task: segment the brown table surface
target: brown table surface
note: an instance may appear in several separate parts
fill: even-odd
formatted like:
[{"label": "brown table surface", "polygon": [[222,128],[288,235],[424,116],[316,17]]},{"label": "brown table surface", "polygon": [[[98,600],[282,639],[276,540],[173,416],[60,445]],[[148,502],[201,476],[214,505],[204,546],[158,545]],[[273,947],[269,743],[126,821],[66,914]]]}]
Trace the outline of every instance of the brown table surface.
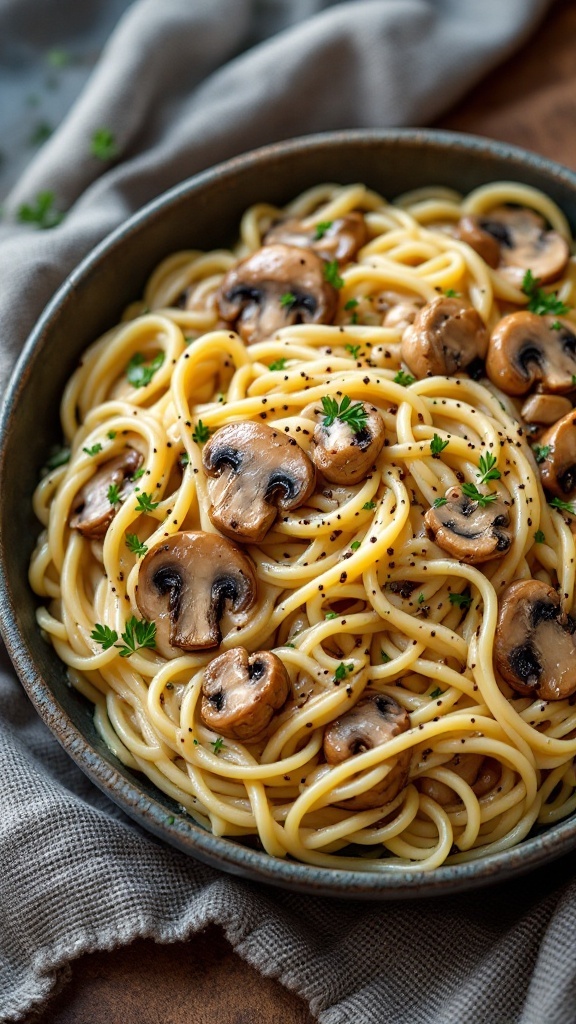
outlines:
[{"label": "brown table surface", "polygon": [[[261,976],[234,953],[219,928],[212,927],[190,941],[163,947],[143,939],[122,950],[85,955],[73,964],[71,980],[49,1004],[36,1024],[190,1024],[254,1024],[315,1024],[304,1002],[284,989],[279,982]],[[497,69],[439,122],[438,127],[470,132],[517,144],[557,160],[576,170],[576,5],[570,0],[558,0],[538,31],[519,53]]]}]

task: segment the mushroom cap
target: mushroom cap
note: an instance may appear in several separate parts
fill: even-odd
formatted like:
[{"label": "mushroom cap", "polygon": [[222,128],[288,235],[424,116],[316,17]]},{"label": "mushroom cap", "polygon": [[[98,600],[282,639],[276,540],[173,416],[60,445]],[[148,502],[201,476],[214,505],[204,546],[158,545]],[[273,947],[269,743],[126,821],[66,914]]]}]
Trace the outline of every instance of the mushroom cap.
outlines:
[{"label": "mushroom cap", "polygon": [[433,535],[436,544],[455,558],[468,564],[478,564],[500,556],[508,550],[512,540],[508,507],[500,497],[483,507],[475,500],[464,495],[460,486],[447,489],[445,496],[447,500],[444,505],[431,507],[424,515],[425,524]]},{"label": "mushroom cap", "polygon": [[513,582],[505,591],[501,600],[494,642],[494,654],[495,664],[501,676],[519,693],[544,700],[557,700],[566,698],[576,692],[576,645],[574,634],[576,622],[562,610],[560,598],[556,590],[539,580],[531,579]]},{"label": "mushroom cap", "polygon": [[541,435],[540,441],[541,447],[548,447],[549,451],[546,457],[539,465],[542,484],[546,490],[557,497],[564,499],[576,496],[576,410],[572,410]]},{"label": "mushroom cap", "polygon": [[243,552],[228,540],[217,535],[201,532],[178,532],[149,549],[139,567],[136,602],[145,618],[156,623],[156,649],[167,658],[177,656],[181,650],[202,650],[217,647],[221,641],[220,621],[227,606],[235,613],[246,612],[254,605],[258,593],[253,563]]},{"label": "mushroom cap", "polygon": [[496,269],[500,260],[500,240],[481,225],[487,220],[478,215],[467,215],[458,222],[458,234],[460,239],[474,249],[491,268]]},{"label": "mushroom cap", "polygon": [[212,504],[209,513],[213,525],[231,539],[257,543],[262,541],[275,520],[278,510],[287,511],[302,505],[314,491],[316,476],[314,465],[293,438],[264,424],[248,422],[230,424],[217,430],[204,447],[202,459],[205,472],[209,477],[208,488]]},{"label": "mushroom cap", "polygon": [[484,358],[488,345],[488,333],[483,321],[475,309],[458,299],[439,296],[418,310],[412,324],[404,330],[401,346],[401,357],[414,375],[419,379],[436,375],[454,375],[463,371],[476,360]]},{"label": "mushroom cap", "polygon": [[[477,797],[481,797],[491,790],[499,781],[501,774],[501,766],[497,760],[475,753],[457,754],[443,766],[451,770],[469,784]],[[436,779],[424,777],[420,780],[419,787],[421,791],[442,806],[458,803],[460,799],[455,791],[447,784]]]},{"label": "mushroom cap", "polygon": [[[331,323],[338,306],[338,291],[324,277],[325,262],[315,253],[301,247],[277,244],[264,246],[230,269],[224,278],[217,294],[217,302],[221,317],[235,327],[246,344],[258,342],[272,335],[278,330],[289,325],[305,323]],[[293,296],[292,301],[286,302],[286,296]]]},{"label": "mushroom cap", "polygon": [[[361,699],[354,707],[326,727],[324,734],[324,754],[328,764],[337,765],[355,755],[385,744],[390,740],[410,729],[409,714],[392,697],[366,689]],[[406,784],[411,760],[411,750],[407,749],[394,758],[392,770],[380,783],[364,793],[335,805],[355,810],[369,809],[391,802]]]},{"label": "mushroom cap", "polygon": [[376,408],[366,403],[355,403],[362,405],[367,414],[367,418],[361,430],[354,432],[350,424],[336,418],[330,426],[325,426],[322,419],[317,423],[312,437],[311,456],[315,465],[329,482],[346,485],[354,484],[365,478],[383,448],[385,437],[385,428],[383,418]]},{"label": "mushroom cap", "polygon": [[305,227],[302,221],[294,218],[279,221],[272,225],[263,238],[263,244],[267,246],[278,243],[311,249],[325,260],[331,261],[336,259],[341,265],[355,259],[359,249],[367,242],[368,234],[364,217],[360,212],[354,211],[331,221],[323,231],[320,238],[317,237],[317,226]]},{"label": "mushroom cap", "polygon": [[202,688],[201,718],[205,725],[224,736],[246,742],[257,742],[264,737],[274,713],[284,705],[290,693],[290,681],[287,671],[279,657],[269,651],[258,651],[250,655],[244,647],[235,647],[215,658],[206,668]]},{"label": "mushroom cap", "polygon": [[[573,376],[576,372],[576,336],[569,322],[553,316],[543,316],[524,310],[503,317],[491,334],[486,362],[486,371],[491,381],[508,395],[521,395],[527,393],[533,385],[537,384],[540,390],[550,393],[564,393],[574,390]],[[560,322],[560,329],[553,329],[552,324]]]},{"label": "mushroom cap", "polygon": [[563,417],[572,412],[572,402],[565,396],[540,393],[534,393],[525,400],[520,410],[520,414],[525,423],[548,426],[554,424]]},{"label": "mushroom cap", "polygon": [[136,483],[131,479],[143,461],[142,455],[134,449],[127,449],[122,454],[101,464],[94,475],[84,484],[74,497],[69,522],[70,527],[77,530],[88,539],[98,539],[104,536],[117,511],[116,506],[111,503],[108,497],[109,488],[114,484],[118,487],[121,501],[125,500],[130,493],[135,490]]},{"label": "mushroom cap", "polygon": [[[500,206],[476,217],[467,219],[476,221],[477,230],[494,239],[498,245],[499,255],[496,265],[488,260],[490,266],[496,266],[501,274],[515,286],[521,287],[526,271],[530,269],[534,277],[543,283],[553,282],[562,274],[569,257],[569,247],[567,241],[556,231],[547,229],[543,216],[526,207]],[[468,236],[465,240],[482,255],[484,255]],[[462,239],[462,221],[459,228]]]}]

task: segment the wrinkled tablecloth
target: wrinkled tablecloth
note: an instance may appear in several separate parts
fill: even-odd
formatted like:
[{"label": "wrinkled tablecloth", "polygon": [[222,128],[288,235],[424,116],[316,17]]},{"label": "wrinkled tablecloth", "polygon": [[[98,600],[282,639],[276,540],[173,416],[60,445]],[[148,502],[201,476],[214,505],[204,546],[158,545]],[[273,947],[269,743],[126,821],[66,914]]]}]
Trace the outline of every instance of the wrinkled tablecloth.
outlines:
[{"label": "wrinkled tablecloth", "polygon": [[[82,255],[129,214],[174,183],[222,159],[275,140],[334,128],[424,125],[436,117],[525,39],[545,14],[547,0],[193,0],[0,0],[0,197],[7,192],[0,222],[0,370],[3,382],[41,308]],[[494,889],[440,900],[372,905],[306,897],[228,877],[154,841],[103,796],[74,765],[35,714],[2,651],[0,691],[0,1019],[12,1022],[43,1003],[75,957],[147,936],[166,943],[189,937],[210,923],[220,924],[239,955],[303,996],[323,1024],[573,1024],[576,1014],[576,889],[569,860]],[[67,213],[61,226],[43,231],[19,220],[18,210],[53,192],[53,208]],[[95,132],[100,140],[100,157],[91,152]]]}]

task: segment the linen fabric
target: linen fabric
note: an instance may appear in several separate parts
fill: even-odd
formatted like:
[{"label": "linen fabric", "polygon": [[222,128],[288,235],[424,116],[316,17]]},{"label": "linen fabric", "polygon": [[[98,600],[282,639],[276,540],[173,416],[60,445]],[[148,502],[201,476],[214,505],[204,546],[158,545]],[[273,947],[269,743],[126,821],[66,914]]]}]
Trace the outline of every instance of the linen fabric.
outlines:
[{"label": "linen fabric", "polygon": [[[57,286],[90,248],[142,204],[191,174],[255,146],[306,133],[340,128],[424,125],[434,119],[525,39],[545,14],[547,0],[367,0],[336,3],[325,0],[118,0],[0,0],[0,185],[7,194],[0,229],[0,371],[2,387],[32,325]],[[210,923],[220,924],[239,955],[304,997],[322,1024],[514,1024],[573,1024],[576,1004],[576,888],[569,861],[479,894],[404,903],[370,904],[306,897],[225,876],[163,845],[135,825],[82,775],[37,717],[2,651],[0,671],[0,1021],[16,1021],[44,1004],[54,986],[66,980],[70,961],[88,951],[108,949],[144,936],[166,943],[188,938]],[[18,209],[49,190],[66,218],[60,226],[45,232],[18,221]],[[113,132],[117,153],[104,162],[90,152],[93,135],[104,129]],[[31,139],[42,136],[42,121],[59,122],[59,127],[29,163]]]}]

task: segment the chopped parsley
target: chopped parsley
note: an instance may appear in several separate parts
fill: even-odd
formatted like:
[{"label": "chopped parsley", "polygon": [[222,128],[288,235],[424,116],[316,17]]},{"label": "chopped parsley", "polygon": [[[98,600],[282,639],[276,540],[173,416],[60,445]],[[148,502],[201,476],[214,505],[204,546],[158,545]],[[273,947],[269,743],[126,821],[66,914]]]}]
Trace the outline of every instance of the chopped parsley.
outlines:
[{"label": "chopped parsley", "polygon": [[276,360],[271,363],[269,367],[270,371],[281,371],[285,369],[287,360],[286,358],[281,358]]},{"label": "chopped parsley", "polygon": [[576,516],[576,512],[574,507],[574,503],[564,501],[556,497],[551,500],[548,503],[550,506],[560,511],[563,511]]},{"label": "chopped parsley", "polygon": [[415,377],[410,374],[406,373],[402,370],[399,370],[393,378],[393,382],[405,387],[407,387],[414,383]]},{"label": "chopped parsley", "polygon": [[464,495],[476,501],[481,508],[484,508],[498,499],[497,493],[491,492],[488,494],[484,494],[479,491],[475,484],[469,483],[464,483],[462,486],[462,491]]},{"label": "chopped parsley", "polygon": [[152,496],[146,492],[141,492],[138,496],[135,511],[140,513],[144,513],[153,511],[158,507],[159,503],[152,500]]},{"label": "chopped parsley", "polygon": [[486,483],[491,480],[500,479],[501,473],[496,467],[497,460],[489,451],[487,453],[481,456],[479,462],[479,471],[477,475],[480,483]]},{"label": "chopped parsley", "polygon": [[449,440],[443,440],[435,433],[430,443],[430,448],[432,456],[438,456],[449,444]]},{"label": "chopped parsley", "polygon": [[462,593],[449,593],[449,600],[452,605],[456,605],[462,608],[467,608],[470,606],[472,599],[470,595],[466,592]]},{"label": "chopped parsley", "polygon": [[17,218],[20,222],[34,224],[43,229],[50,229],[60,224],[65,215],[54,208],[55,194],[51,191],[43,191],[38,193],[32,204],[22,204],[18,209],[17,214]]},{"label": "chopped parsley", "polygon": [[534,535],[534,539],[535,543],[546,543],[546,540],[545,535],[542,530],[537,530]]},{"label": "chopped parsley", "polygon": [[440,697],[443,693],[444,691],[439,687],[436,688],[436,689],[429,694],[430,699],[436,699]]},{"label": "chopped parsley", "polygon": [[192,439],[198,444],[206,442],[210,436],[212,430],[199,419],[197,424],[192,434]]},{"label": "chopped parsley", "polygon": [[88,455],[93,457],[99,453],[102,449],[102,443],[96,443],[90,447],[83,447],[82,451]]},{"label": "chopped parsley", "polygon": [[279,301],[282,308],[292,306],[296,301],[296,296],[291,292],[286,292],[281,296]]},{"label": "chopped parsley", "polygon": [[156,623],[145,620],[140,620],[133,616],[127,621],[125,630],[121,635],[121,639],[125,642],[122,644],[116,644],[120,652],[120,656],[125,658],[130,656],[140,650],[147,648],[155,649],[156,643]]},{"label": "chopped parsley", "polygon": [[65,447],[61,447],[53,450],[45,464],[45,468],[50,471],[60,467],[68,463],[69,462],[71,453],[69,448]]},{"label": "chopped parsley", "polygon": [[566,315],[570,308],[558,298],[558,293],[554,292],[548,293],[539,287],[540,280],[534,277],[531,270],[527,270],[524,276],[522,284],[522,292],[530,298],[527,307],[529,311],[539,315]]},{"label": "chopped parsley", "polygon": [[380,653],[382,661],[385,664],[391,661],[391,658],[382,648]]},{"label": "chopped parsley", "polygon": [[339,273],[339,265],[337,260],[329,261],[324,264],[324,277],[327,282],[337,289],[341,288],[344,284],[344,280]]},{"label": "chopped parsley", "polygon": [[450,298],[454,298],[459,297],[460,293],[451,288],[447,289],[445,289],[444,293],[446,297]]},{"label": "chopped parsley", "polygon": [[146,471],[145,467],[140,467],[131,475],[130,480],[135,481],[143,477]]},{"label": "chopped parsley", "polygon": [[218,755],[222,749],[225,749],[225,745],[222,738],[218,737],[215,741],[211,741],[211,745],[213,749],[214,754]]},{"label": "chopped parsley", "polygon": [[562,325],[560,321],[559,320],[555,320],[550,326],[551,329],[557,331],[562,329]]},{"label": "chopped parsley", "polygon": [[425,598],[423,593],[421,592],[418,596],[418,597],[417,601],[419,605],[424,603]]},{"label": "chopped parsley", "polygon": [[328,611],[330,612],[325,613],[325,619],[327,620],[331,620],[336,618],[338,614],[332,611]]},{"label": "chopped parsley", "polygon": [[372,501],[368,501],[362,506],[363,510],[370,510],[368,511],[374,510],[377,506],[376,507],[376,502]]},{"label": "chopped parsley", "polygon": [[107,496],[108,500],[111,505],[115,506],[121,503],[120,489],[118,484],[112,484],[108,487]]},{"label": "chopped parsley", "polygon": [[445,497],[438,497],[440,498],[436,498],[433,502],[433,507],[438,508],[443,506],[447,504],[447,500],[449,500]]},{"label": "chopped parsley", "polygon": [[190,457],[187,451],[183,451],[180,456],[179,461],[182,468],[184,468],[189,465],[190,461]]},{"label": "chopped parsley", "polygon": [[107,650],[113,646],[118,641],[118,633],[108,626],[100,624],[96,624],[90,635],[93,640],[102,646],[103,650]]},{"label": "chopped parsley", "polygon": [[129,361],[126,368],[126,374],[129,382],[134,388],[139,388],[150,384],[156,372],[162,365],[166,354],[162,351],[157,354],[154,358],[147,363],[144,355],[140,352],[136,352]]},{"label": "chopped parsley", "polygon": [[353,672],[354,665],[352,664],[345,665],[342,661],[337,667],[334,674],[333,678],[335,682],[340,682],[345,679],[348,673]]},{"label": "chopped parsley", "polygon": [[148,549],[147,545],[140,541],[137,534],[133,533],[127,533],[125,542],[128,549],[139,557],[143,556],[147,553]]},{"label": "chopped parsley", "polygon": [[344,345],[345,350],[351,355],[354,360],[357,360],[360,352],[361,346],[360,344],[354,345],[350,344],[349,342]]},{"label": "chopped parsley", "polygon": [[326,233],[333,225],[333,221],[328,221],[318,222],[315,227],[315,231],[314,240],[319,240],[323,238]]},{"label": "chopped parsley", "polygon": [[108,161],[113,159],[118,155],[119,151],[114,134],[108,129],[102,128],[95,131],[91,138],[90,149],[91,155],[103,161]]},{"label": "chopped parsley", "polygon": [[354,551],[358,550],[361,545],[360,541],[353,541],[350,545],[351,550]]},{"label": "chopped parsley", "polygon": [[344,308],[347,312],[353,310],[359,305],[359,301],[355,298],[351,298],[345,303]]},{"label": "chopped parsley", "polygon": [[535,457],[537,463],[539,464],[545,461],[549,454],[551,449],[551,445],[542,446],[535,444],[532,447]]},{"label": "chopped parsley", "polygon": [[358,433],[364,429],[368,418],[368,414],[363,403],[359,402],[352,404],[349,396],[344,395],[339,406],[336,399],[326,396],[322,398],[322,404],[325,415],[323,421],[323,425],[328,428],[338,419],[342,422],[349,425],[353,433]]},{"label": "chopped parsley", "polygon": [[109,430],[107,433],[107,437],[111,440],[115,439],[117,435],[117,431],[115,430]]}]

